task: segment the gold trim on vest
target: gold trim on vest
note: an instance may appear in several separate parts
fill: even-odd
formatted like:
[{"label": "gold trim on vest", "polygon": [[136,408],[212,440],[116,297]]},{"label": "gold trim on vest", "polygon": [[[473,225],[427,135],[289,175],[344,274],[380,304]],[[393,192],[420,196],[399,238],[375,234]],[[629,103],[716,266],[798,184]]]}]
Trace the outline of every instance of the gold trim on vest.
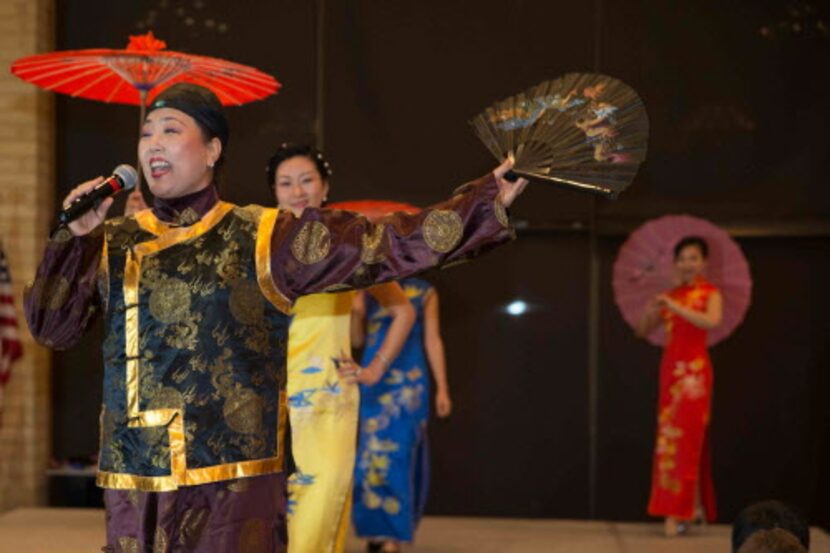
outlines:
[{"label": "gold trim on vest", "polygon": [[290,314],[292,304],[276,286],[273,277],[271,265],[271,243],[273,230],[279,213],[278,209],[265,209],[260,217],[256,241],[256,258],[257,278],[261,291],[274,306],[285,314]]},{"label": "gold trim on vest", "polygon": [[[183,409],[171,409],[139,410],[139,335],[139,295],[141,264],[143,258],[185,241],[197,238],[214,227],[234,208],[232,204],[219,202],[197,223],[188,227],[172,228],[160,221],[148,209],[135,215],[141,228],[158,236],[155,240],[140,243],[126,253],[123,290],[125,303],[125,339],[128,428],[167,426],[171,461],[171,472],[169,476],[151,477],[100,471],[97,478],[98,485],[106,488],[121,489],[138,489],[144,491],[170,491],[182,486],[201,484],[223,480],[283,471],[283,453],[278,449],[283,437],[285,422],[285,398],[280,395],[280,435],[277,440],[276,457],[188,470],[187,465]],[[261,249],[257,241],[257,254]]]}]

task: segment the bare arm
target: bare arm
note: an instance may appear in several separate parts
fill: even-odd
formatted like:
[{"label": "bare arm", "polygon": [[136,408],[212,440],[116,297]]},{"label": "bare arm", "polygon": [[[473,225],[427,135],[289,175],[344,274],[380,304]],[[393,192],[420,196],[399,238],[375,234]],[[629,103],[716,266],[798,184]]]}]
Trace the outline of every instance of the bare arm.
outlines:
[{"label": "bare arm", "polygon": [[391,362],[398,357],[408,337],[416,318],[416,313],[400,285],[396,281],[369,288],[368,292],[389,312],[392,320],[383,342],[379,347],[375,356],[365,368],[368,373],[365,378],[358,378],[361,382],[372,384],[380,380]]},{"label": "bare arm", "polygon": [[709,296],[706,311],[698,311],[681,304],[664,295],[658,296],[659,300],[664,303],[665,307],[699,328],[709,330],[718,327],[722,320],[722,296],[719,291],[715,291]]},{"label": "bare arm", "polygon": [[660,310],[661,312],[661,305],[656,297],[649,301],[643,314],[635,330],[636,335],[640,338],[647,338],[659,325],[661,321]]},{"label": "bare arm", "polygon": [[[394,282],[371,287],[368,291],[390,314],[392,321],[383,342],[379,347],[374,357],[366,367],[361,367],[352,359],[339,359],[338,370],[341,376],[347,381],[355,381],[368,385],[373,385],[381,379],[391,363],[397,358],[407,339],[416,317],[415,311],[399,284]],[[358,305],[358,313],[353,308],[352,319],[352,336],[359,338],[361,344],[365,337],[365,307],[361,310]],[[361,330],[356,330],[353,326],[360,326]]]},{"label": "bare arm", "polygon": [[363,348],[365,345],[365,297],[363,291],[359,291],[354,295],[351,314],[350,332],[351,338],[351,344],[353,348]]},{"label": "bare arm", "polygon": [[424,345],[431,370],[436,383],[436,412],[439,417],[446,417],[450,415],[452,408],[446,369],[446,360],[443,342],[440,331],[440,315],[438,294],[433,290],[426,300],[424,310]]}]

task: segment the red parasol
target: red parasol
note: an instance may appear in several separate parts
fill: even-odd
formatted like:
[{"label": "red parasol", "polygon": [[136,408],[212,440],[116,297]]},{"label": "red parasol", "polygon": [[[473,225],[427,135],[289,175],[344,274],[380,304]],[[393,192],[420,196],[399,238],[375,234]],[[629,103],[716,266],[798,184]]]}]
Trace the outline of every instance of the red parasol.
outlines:
[{"label": "red parasol", "polygon": [[406,203],[382,200],[353,200],[351,201],[345,201],[327,205],[326,208],[353,211],[361,214],[371,220],[373,220],[394,212],[419,213],[421,208]]},{"label": "red parasol", "polygon": [[[680,239],[686,236],[699,236],[705,239],[709,248],[706,276],[722,292],[724,303],[722,324],[708,333],[709,346],[717,343],[729,336],[742,322],[750,304],[752,283],[748,264],[739,246],[726,232],[706,220],[686,215],[669,215],[647,222],[633,232],[620,249],[613,271],[613,284],[615,300],[628,324],[635,328],[640,319],[647,302],[656,295],[676,286],[673,262],[673,248]],[[661,325],[648,339],[654,345],[664,345],[665,334]]]},{"label": "red parasol", "polygon": [[23,80],[48,90],[72,96],[111,103],[140,105],[140,125],[144,120],[146,106],[150,100],[165,88],[181,82],[191,83],[210,89],[224,105],[238,105],[265,98],[277,92],[281,85],[271,76],[251,67],[216,58],[165,50],[166,42],[156,39],[151,31],[145,35],[131,36],[126,49],[94,49],[61,51],[24,57],[13,62],[11,72]]},{"label": "red parasol", "polygon": [[11,72],[20,78],[45,89],[77,97],[112,103],[143,105],[163,89],[181,81],[200,85],[213,91],[224,105],[239,105],[264,98],[277,92],[281,86],[273,77],[251,67],[216,58],[165,50],[166,42],[156,39],[150,31],[147,35],[131,36],[126,49],[93,49],[52,52],[18,59],[11,65]]}]

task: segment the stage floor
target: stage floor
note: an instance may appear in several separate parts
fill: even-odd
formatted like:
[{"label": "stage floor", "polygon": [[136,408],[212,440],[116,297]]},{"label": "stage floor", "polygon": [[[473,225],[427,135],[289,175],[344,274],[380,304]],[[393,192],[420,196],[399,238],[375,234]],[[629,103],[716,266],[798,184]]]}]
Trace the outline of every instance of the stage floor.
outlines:
[{"label": "stage floor", "polygon": [[[419,530],[417,543],[404,551],[423,553],[681,553],[726,553],[730,551],[728,526],[715,525],[680,538],[668,540],[660,536],[660,524],[615,523],[592,521],[498,519],[427,517]],[[98,552],[103,544],[104,513],[100,510],[76,509],[19,509],[0,516],[0,553],[91,553]],[[811,553],[830,553],[830,535],[814,528]],[[347,553],[358,553],[364,551],[362,543],[352,538]]]}]

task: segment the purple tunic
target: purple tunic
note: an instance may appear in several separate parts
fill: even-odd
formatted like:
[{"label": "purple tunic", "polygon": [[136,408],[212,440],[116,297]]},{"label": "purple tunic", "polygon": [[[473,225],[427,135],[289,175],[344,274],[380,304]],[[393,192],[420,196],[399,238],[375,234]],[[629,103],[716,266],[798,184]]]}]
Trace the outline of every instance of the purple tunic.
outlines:
[{"label": "purple tunic", "polygon": [[[307,208],[299,219],[286,210],[279,213],[271,233],[270,278],[286,306],[304,294],[366,287],[384,281],[405,277],[433,267],[464,261],[509,240],[513,236],[505,209],[497,202],[498,186],[492,174],[460,188],[450,200],[426,209],[416,215],[396,213],[373,223],[355,213]],[[105,495],[107,510],[107,552],[146,552],[184,551],[196,553],[277,552],[285,551],[285,479],[281,471],[247,478],[180,487],[173,491],[106,490]],[[99,275],[104,249],[104,236],[98,229],[89,235],[76,238],[64,229],[51,238],[32,287],[27,290],[25,301],[27,319],[33,335],[39,342],[56,349],[71,347],[88,328],[94,317],[107,309],[101,292]],[[156,200],[152,214],[169,226],[192,226],[220,201],[213,186],[191,195],[167,201]]]},{"label": "purple tunic", "polygon": [[286,505],[286,486],[284,474],[280,473],[186,487],[170,492],[141,492],[133,490],[104,490],[106,509],[107,545],[102,549],[106,553],[179,553],[230,553],[235,552],[258,553],[285,552],[287,545]]}]

